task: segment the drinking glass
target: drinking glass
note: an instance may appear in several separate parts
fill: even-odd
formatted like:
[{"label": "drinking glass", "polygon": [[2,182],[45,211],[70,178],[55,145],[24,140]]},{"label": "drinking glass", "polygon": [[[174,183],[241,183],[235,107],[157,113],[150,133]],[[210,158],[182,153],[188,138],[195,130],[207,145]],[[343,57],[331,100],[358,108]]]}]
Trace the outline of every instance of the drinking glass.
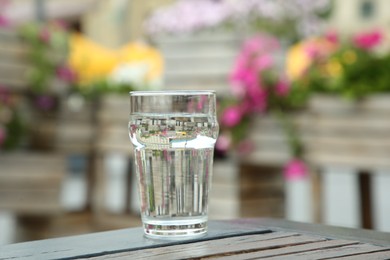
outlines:
[{"label": "drinking glass", "polygon": [[208,209],[208,202],[211,185],[214,147],[219,130],[216,114],[216,96],[214,91],[135,91],[130,93],[130,107],[129,134],[135,153],[135,166],[140,197],[141,217],[146,236],[154,238],[183,238],[204,235],[207,231]]}]

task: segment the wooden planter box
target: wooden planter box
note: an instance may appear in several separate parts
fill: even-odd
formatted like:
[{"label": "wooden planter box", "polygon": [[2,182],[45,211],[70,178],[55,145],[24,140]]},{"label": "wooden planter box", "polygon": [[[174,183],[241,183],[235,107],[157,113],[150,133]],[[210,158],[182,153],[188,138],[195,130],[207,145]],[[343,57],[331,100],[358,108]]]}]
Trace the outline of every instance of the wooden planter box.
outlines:
[{"label": "wooden planter box", "polygon": [[[348,101],[340,98],[328,96],[316,96],[311,99],[307,109],[295,114],[288,115],[298,132],[305,149],[305,157],[310,164],[321,166],[346,166],[360,168],[385,168],[390,167],[390,125],[390,96],[386,95],[373,96],[357,102]],[[287,162],[290,157],[284,130],[278,120],[271,116],[257,117],[249,137],[255,145],[255,150],[245,161],[262,164],[279,164]]]},{"label": "wooden planter box", "polygon": [[[390,168],[390,95],[376,95],[355,102],[336,97],[321,95],[317,95],[310,100],[307,109],[289,116],[297,130],[305,150],[305,158],[311,169],[311,178],[313,189],[313,212],[315,220],[320,221],[322,216],[321,177],[322,169],[327,166],[338,166],[355,168],[359,176],[360,197],[361,202],[363,227],[371,227],[371,214],[370,179],[369,174],[375,170]],[[291,158],[284,130],[278,120],[271,116],[258,117],[253,124],[253,130],[249,135],[255,146],[255,151],[249,156],[245,158],[244,162],[263,165],[283,165]]]},{"label": "wooden planter box", "polygon": [[0,163],[1,167],[0,176],[0,210],[9,210],[19,215],[31,215],[46,216],[57,215],[63,211],[60,198],[61,192],[62,182],[65,176],[66,170],[66,160],[62,156],[45,154],[12,152],[14,153],[0,154]]}]

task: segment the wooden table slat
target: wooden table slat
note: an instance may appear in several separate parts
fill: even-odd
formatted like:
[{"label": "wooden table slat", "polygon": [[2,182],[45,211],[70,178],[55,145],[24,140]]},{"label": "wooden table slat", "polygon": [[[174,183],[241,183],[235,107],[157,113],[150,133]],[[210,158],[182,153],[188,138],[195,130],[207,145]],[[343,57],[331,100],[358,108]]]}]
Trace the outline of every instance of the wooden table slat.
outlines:
[{"label": "wooden table slat", "polygon": [[[313,236],[300,235],[296,233],[288,232],[275,232],[266,234],[234,237],[215,240],[213,240],[211,244],[210,241],[206,241],[188,244],[157,248],[138,251],[127,252],[111,255],[117,259],[146,259],[150,260],[169,259],[181,259],[190,257],[193,258],[200,258],[214,256],[221,254],[237,254],[241,252],[246,252],[256,250],[262,250],[270,248],[284,247],[293,245],[309,243],[326,240],[324,238]],[[102,256],[91,259],[104,259],[106,256]]]},{"label": "wooden table slat", "polygon": [[[387,250],[382,247],[368,244],[364,244],[360,243],[360,244],[346,246],[335,249],[324,249],[313,251],[305,252],[297,254],[292,254],[281,257],[272,257],[267,259],[289,260],[299,259],[333,259],[338,257],[342,257],[358,255]],[[390,253],[389,251],[388,257],[390,257]],[[362,257],[363,260],[367,258]]]},{"label": "wooden table slat", "polygon": [[142,250],[152,248],[187,244],[196,241],[207,241],[220,239],[228,237],[243,236],[253,234],[264,234],[272,231],[265,227],[257,227],[251,224],[243,225],[239,223],[217,221],[210,221],[208,224],[209,228],[209,232],[203,237],[184,240],[156,240],[144,238],[143,228],[136,228],[102,232],[83,235],[45,240],[34,241],[23,243],[0,246],[0,260],[11,259],[76,259],[90,257],[103,256],[103,259],[114,254],[136,250]]},{"label": "wooden table slat", "polygon": [[112,258],[119,259],[219,259],[256,259],[260,258],[283,259],[330,259],[337,258],[360,259],[390,259],[390,233],[327,226],[272,219],[240,219],[225,221],[209,221],[209,232],[206,236],[185,240],[160,240],[148,239],[143,236],[142,228],[127,229],[70,237],[28,242],[4,246],[0,246],[0,259],[81,259],[90,258],[95,260]]},{"label": "wooden table slat", "polygon": [[273,257],[277,256],[290,255],[293,253],[298,253],[321,249],[335,248],[348,245],[358,244],[359,242],[355,241],[345,240],[325,240],[327,241],[322,241],[304,244],[294,245],[296,246],[283,247],[274,249],[264,250],[252,252],[229,256],[225,256],[217,259],[230,260],[243,260],[256,259],[262,257]]},{"label": "wooden table slat", "polygon": [[339,260],[345,259],[352,260],[362,259],[367,260],[375,260],[390,259],[390,248],[389,250],[374,252],[372,252],[364,254],[359,254],[352,256],[348,256],[336,258]]}]

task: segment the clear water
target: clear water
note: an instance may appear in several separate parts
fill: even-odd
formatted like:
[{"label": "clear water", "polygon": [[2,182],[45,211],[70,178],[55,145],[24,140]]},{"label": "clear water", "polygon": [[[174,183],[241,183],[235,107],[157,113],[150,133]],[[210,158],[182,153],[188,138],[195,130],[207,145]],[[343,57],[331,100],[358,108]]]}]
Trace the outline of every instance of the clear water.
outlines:
[{"label": "clear water", "polygon": [[135,160],[141,203],[141,212],[146,234],[159,236],[200,234],[206,232],[207,224],[208,194],[210,190],[212,174],[213,151],[218,133],[218,125],[215,118],[206,115],[160,114],[138,114],[130,116],[129,129],[130,138],[135,147]]}]

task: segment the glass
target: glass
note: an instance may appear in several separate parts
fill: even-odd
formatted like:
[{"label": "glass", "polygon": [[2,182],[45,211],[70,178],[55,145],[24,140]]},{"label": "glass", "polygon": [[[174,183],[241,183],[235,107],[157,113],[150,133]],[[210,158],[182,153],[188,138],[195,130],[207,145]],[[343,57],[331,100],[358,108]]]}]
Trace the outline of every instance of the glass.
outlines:
[{"label": "glass", "polygon": [[134,146],[136,171],[141,203],[141,215],[145,234],[150,237],[157,238],[178,238],[199,236],[207,233],[208,207],[208,197],[211,186],[214,146],[218,135],[219,128],[216,115],[216,96],[214,91],[136,91],[130,93],[130,109],[129,132],[130,139]]}]

